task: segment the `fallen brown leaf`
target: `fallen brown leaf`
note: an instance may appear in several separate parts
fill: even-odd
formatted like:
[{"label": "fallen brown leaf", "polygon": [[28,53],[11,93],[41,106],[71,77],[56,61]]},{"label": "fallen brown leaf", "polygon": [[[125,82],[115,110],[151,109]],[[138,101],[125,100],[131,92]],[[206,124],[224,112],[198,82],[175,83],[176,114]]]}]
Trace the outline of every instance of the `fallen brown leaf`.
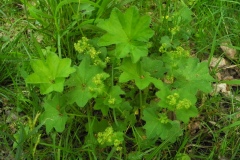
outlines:
[{"label": "fallen brown leaf", "polygon": [[211,67],[212,67],[215,68],[213,67],[221,68],[227,65],[227,61],[223,58],[219,57],[219,58],[214,57],[211,59],[210,66]]},{"label": "fallen brown leaf", "polygon": [[228,58],[232,60],[236,58],[235,56],[237,52],[236,49],[232,48],[230,43],[224,42],[220,45],[220,46],[223,51]]}]

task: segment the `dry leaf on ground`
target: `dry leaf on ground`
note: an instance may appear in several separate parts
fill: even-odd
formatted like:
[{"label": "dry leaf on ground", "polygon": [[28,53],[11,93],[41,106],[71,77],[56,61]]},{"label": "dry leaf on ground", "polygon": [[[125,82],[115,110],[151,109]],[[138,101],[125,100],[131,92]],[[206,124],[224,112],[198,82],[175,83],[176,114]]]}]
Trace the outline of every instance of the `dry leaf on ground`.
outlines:
[{"label": "dry leaf on ground", "polygon": [[213,67],[221,68],[227,65],[228,64],[226,60],[223,58],[219,57],[219,58],[214,57],[211,59],[210,66],[211,67],[215,68]]},{"label": "dry leaf on ground", "polygon": [[230,42],[223,42],[223,44],[222,42],[220,46],[223,51],[228,58],[231,59],[231,60],[237,58],[235,56],[237,52],[236,49],[232,48],[231,46],[232,46]]}]

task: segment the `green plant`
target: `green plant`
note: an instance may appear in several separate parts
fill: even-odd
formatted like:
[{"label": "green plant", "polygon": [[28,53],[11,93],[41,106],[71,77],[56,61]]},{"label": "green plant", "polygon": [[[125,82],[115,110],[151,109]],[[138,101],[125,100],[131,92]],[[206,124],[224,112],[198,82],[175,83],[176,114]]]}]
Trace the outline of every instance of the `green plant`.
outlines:
[{"label": "green plant", "polygon": [[[173,10],[169,7],[163,8],[164,13],[162,14],[160,18],[160,23],[163,25],[158,28],[159,33],[159,38],[161,45],[163,45],[165,49],[166,48],[175,48],[179,46],[184,46],[182,45],[188,46],[189,42],[189,38],[190,38],[194,30],[194,29],[191,24],[193,19],[192,16],[192,12],[190,8],[182,1],[181,2],[177,1],[172,4],[169,4],[169,6],[173,5]],[[166,26],[165,27],[161,27],[164,26]]]},{"label": "green plant", "polygon": [[[143,136],[153,143],[160,138],[163,141],[175,142],[177,138],[183,134],[183,130],[181,126],[182,122],[187,124],[190,118],[198,116],[198,110],[195,105],[197,100],[196,94],[200,91],[207,93],[211,92],[211,83],[214,79],[209,75],[207,62],[201,62],[196,58],[191,57],[188,50],[181,47],[179,43],[174,44],[174,47],[169,47],[167,43],[163,43],[159,50],[162,54],[149,54],[148,51],[150,40],[154,33],[149,27],[150,23],[150,17],[146,16],[140,16],[137,8],[133,6],[128,9],[123,13],[118,9],[113,9],[109,19],[99,21],[97,26],[105,32],[102,37],[90,40],[84,37],[73,45],[78,53],[78,59],[77,66],[71,67],[71,59],[58,57],[56,54],[49,50],[45,50],[45,57],[40,60],[32,60],[31,65],[34,72],[26,78],[26,83],[39,86],[41,95],[45,95],[43,106],[43,112],[40,117],[40,122],[46,125],[46,132],[49,134],[54,129],[58,132],[63,132],[69,118],[68,111],[77,106],[81,108],[87,108],[88,115],[96,117],[96,119],[89,121],[87,126],[95,126],[96,124],[103,125],[102,129],[86,127],[87,134],[98,134],[98,143],[106,147],[114,145],[116,150],[121,152],[120,144],[124,145],[123,136],[123,132],[131,132],[130,137],[138,138],[134,133],[134,128],[137,127],[139,131],[144,129]],[[103,123],[106,116],[110,124]],[[110,135],[114,139],[107,140]],[[187,18],[191,15],[187,12]],[[93,111],[89,109],[93,107]]]},{"label": "green plant", "polygon": [[[240,159],[239,126],[239,67],[239,22],[239,2],[235,0],[208,1],[204,0],[152,0],[148,1],[138,0],[43,0],[2,0],[0,6],[0,59],[1,63],[0,110],[0,156],[4,159],[124,159],[132,160],[151,159]],[[206,61],[210,62],[218,56],[227,61],[227,65],[222,68],[210,68],[211,73],[216,79],[214,86],[218,83],[226,83],[228,92],[231,96],[220,93],[216,95],[207,94],[207,82],[211,81],[207,74]],[[221,49],[223,42],[236,49],[236,59],[230,58],[226,52]],[[147,25],[139,29],[135,23],[130,23],[138,19]],[[139,16],[127,9],[133,5],[137,6]],[[134,37],[134,31],[142,34],[147,33],[142,39],[138,36]],[[218,82],[226,73],[230,79]],[[56,66],[63,63],[66,70]],[[64,75],[57,70],[62,70],[69,73]],[[33,66],[35,62],[44,64],[37,66]],[[48,69],[53,65],[58,69]],[[46,63],[53,60],[58,63]],[[46,70],[41,73],[40,68]],[[195,75],[195,71],[202,74]]]}]

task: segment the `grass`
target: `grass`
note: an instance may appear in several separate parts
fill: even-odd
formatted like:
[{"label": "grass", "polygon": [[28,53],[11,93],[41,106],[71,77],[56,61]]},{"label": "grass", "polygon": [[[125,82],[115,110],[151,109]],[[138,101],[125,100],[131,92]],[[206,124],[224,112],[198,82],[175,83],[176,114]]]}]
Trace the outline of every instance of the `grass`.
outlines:
[{"label": "grass", "polygon": [[[192,159],[229,159],[233,160],[240,159],[240,123],[239,119],[240,111],[240,102],[233,97],[227,97],[222,94],[213,96],[207,95],[201,95],[198,100],[199,116],[192,119],[190,123],[184,126],[184,134],[173,145],[167,141],[159,141],[155,144],[143,139],[143,130],[137,127],[132,129],[133,136],[124,136],[127,140],[121,154],[116,154],[115,149],[103,150],[96,148],[96,139],[92,132],[87,133],[85,127],[90,131],[94,129],[93,122],[96,117],[92,108],[82,109],[72,107],[67,109],[73,113],[64,132],[46,134],[43,125],[33,121],[37,120],[38,112],[41,108],[41,97],[37,90],[26,85],[24,80],[30,71],[29,60],[35,58],[41,58],[43,53],[41,49],[50,46],[62,57],[70,57],[75,63],[77,59],[73,44],[83,36],[90,38],[96,38],[103,32],[96,27],[96,23],[102,18],[108,18],[113,8],[117,7],[123,10],[132,5],[138,6],[141,14],[147,14],[151,16],[152,20],[151,28],[156,32],[151,40],[155,47],[150,48],[150,53],[158,53],[162,35],[169,34],[169,29],[175,24],[175,20],[170,21],[162,20],[163,16],[171,15],[179,10],[179,1],[163,0],[159,1],[153,0],[147,1],[125,0],[121,1],[101,0],[92,1],[93,6],[86,3],[79,5],[78,1],[70,1],[52,0],[40,1],[34,0],[30,1],[20,0],[21,1],[5,0],[0,5],[0,69],[1,73],[0,80],[0,115],[0,159],[128,159],[167,159],[177,159],[177,155],[185,153]],[[195,0],[185,2],[193,13],[191,23],[179,24],[183,30],[189,29],[191,33],[186,37],[182,35],[178,35],[173,38],[178,39],[182,45],[187,47],[192,51],[192,55],[209,61],[214,57],[220,56],[226,58],[220,47],[221,42],[230,39],[233,46],[239,49],[240,45],[239,35],[240,31],[239,2],[223,0],[219,1]],[[13,134],[19,131],[19,144],[13,147],[16,139]],[[31,129],[31,133],[25,136],[26,123]],[[231,60],[231,64],[240,65],[239,54],[237,60]],[[233,95],[239,95],[238,89],[233,89]]]}]

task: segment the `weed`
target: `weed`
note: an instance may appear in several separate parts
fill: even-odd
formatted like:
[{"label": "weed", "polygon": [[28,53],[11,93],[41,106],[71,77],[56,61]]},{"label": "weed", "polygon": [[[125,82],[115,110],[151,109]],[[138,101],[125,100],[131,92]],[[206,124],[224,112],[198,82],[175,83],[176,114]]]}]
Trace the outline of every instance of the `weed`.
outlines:
[{"label": "weed", "polygon": [[[214,56],[219,55],[223,56],[219,46],[223,40],[229,39],[233,47],[238,49],[239,43],[238,33],[239,20],[237,16],[239,3],[234,1],[224,1],[214,2],[193,0],[189,1],[158,1],[152,0],[147,2],[130,0],[118,1],[101,0],[91,1],[75,1],[59,0],[55,1],[21,0],[17,2],[4,0],[0,13],[2,17],[0,30],[1,58],[1,100],[3,108],[1,114],[3,114],[0,136],[1,142],[0,147],[6,146],[2,153],[4,157],[19,159],[168,159],[221,159],[226,158],[237,159],[239,155],[238,134],[239,130],[238,111],[239,102],[234,98],[223,98],[223,95],[209,95],[212,90],[212,83],[217,83],[214,73],[209,71],[209,64]],[[231,84],[240,84],[238,80],[225,82]],[[7,8],[11,8],[11,18],[6,18],[10,15]],[[234,64],[238,65],[238,60],[234,60]]]}]

